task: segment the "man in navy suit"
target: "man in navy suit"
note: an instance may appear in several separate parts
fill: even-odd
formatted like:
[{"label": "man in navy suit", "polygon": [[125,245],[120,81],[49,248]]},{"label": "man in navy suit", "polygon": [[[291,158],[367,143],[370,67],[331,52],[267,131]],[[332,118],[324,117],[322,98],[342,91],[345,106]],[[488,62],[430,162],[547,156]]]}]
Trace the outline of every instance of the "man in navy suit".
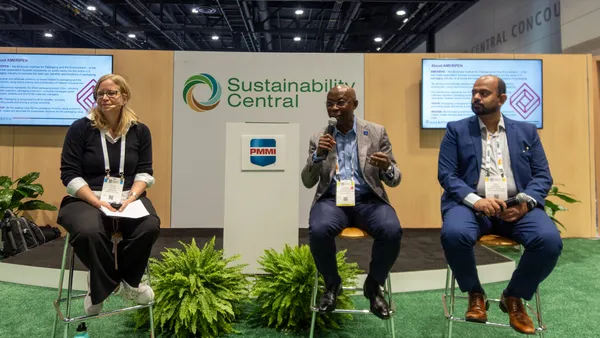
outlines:
[{"label": "man in navy suit", "polygon": [[[495,76],[482,76],[473,85],[471,104],[475,116],[448,123],[445,135],[440,148],[438,167],[438,179],[444,190],[441,201],[442,219],[441,240],[447,262],[455,275],[461,291],[469,293],[469,303],[465,320],[479,322],[487,322],[486,296],[478,277],[473,248],[477,240],[485,234],[493,233],[508,237],[524,245],[525,251],[520,261],[500,299],[500,308],[509,314],[510,324],[517,332],[535,335],[535,328],[523,305],[522,299],[531,300],[538,286],[554,269],[562,249],[562,240],[554,223],[544,211],[545,198],[553,182],[546,157],[535,125],[512,120],[502,115],[500,109],[507,99],[506,86],[503,80]],[[516,196],[525,201],[509,208],[504,201]]]}]

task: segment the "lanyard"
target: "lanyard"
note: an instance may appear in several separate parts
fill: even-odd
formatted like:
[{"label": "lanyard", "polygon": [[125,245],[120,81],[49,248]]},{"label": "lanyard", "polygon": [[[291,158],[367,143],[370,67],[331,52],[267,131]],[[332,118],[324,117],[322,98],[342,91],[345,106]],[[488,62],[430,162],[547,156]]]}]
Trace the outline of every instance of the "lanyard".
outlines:
[{"label": "lanyard", "polygon": [[[105,170],[107,177],[110,177],[110,166],[107,148],[106,139],[106,134],[101,131],[100,134],[102,147],[103,151],[105,167]],[[119,167],[119,174],[122,179],[124,179],[124,160],[125,156],[126,138],[126,134],[122,135],[121,144],[120,160]]]},{"label": "lanyard", "polygon": [[[504,173],[502,153],[502,149],[500,143],[500,133],[492,138],[494,138],[496,142],[496,154],[497,160],[498,170],[501,176],[504,177]],[[488,178],[490,175],[491,160],[492,148],[491,144],[492,134],[486,131],[487,137],[486,156],[486,160],[485,167]]]}]

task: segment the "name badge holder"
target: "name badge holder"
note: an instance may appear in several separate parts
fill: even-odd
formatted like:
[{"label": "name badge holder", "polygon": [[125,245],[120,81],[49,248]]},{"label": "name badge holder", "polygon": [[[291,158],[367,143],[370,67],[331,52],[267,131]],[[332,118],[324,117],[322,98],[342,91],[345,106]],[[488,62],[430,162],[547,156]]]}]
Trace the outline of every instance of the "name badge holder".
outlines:
[{"label": "name badge holder", "polygon": [[[104,159],[106,176],[104,179],[100,200],[111,203],[121,204],[125,179],[124,174],[124,168],[126,144],[126,135],[122,135],[121,144],[119,166],[119,177],[110,177],[110,165],[106,141],[106,135],[104,132],[100,132],[101,141]],[[122,241],[122,234],[118,228],[118,220],[113,218],[112,223],[113,233],[110,240],[113,242],[113,252],[115,260],[115,270],[118,270],[118,262],[117,251],[118,243]]]},{"label": "name badge holder", "polygon": [[355,189],[354,172],[354,168],[353,164],[354,152],[351,159],[352,174],[351,179],[346,179],[342,180],[340,175],[339,166],[336,162],[336,169],[334,178],[336,182],[336,206],[355,206]]},{"label": "name badge holder", "polygon": [[492,135],[488,131],[487,136],[486,158],[485,167],[486,172],[485,183],[485,197],[502,200],[508,199],[507,179],[504,172],[502,152],[499,136],[494,137],[496,144],[496,158],[499,175],[494,175],[490,176],[491,158],[492,149],[491,144]]}]

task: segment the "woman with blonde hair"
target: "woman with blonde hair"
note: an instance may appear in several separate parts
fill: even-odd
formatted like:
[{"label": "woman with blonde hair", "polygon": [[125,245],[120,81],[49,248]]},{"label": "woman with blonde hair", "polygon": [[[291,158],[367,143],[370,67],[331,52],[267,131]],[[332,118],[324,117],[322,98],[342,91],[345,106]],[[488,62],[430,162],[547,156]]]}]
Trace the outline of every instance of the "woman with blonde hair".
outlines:
[{"label": "woman with blonde hair", "polygon": [[[61,180],[67,188],[67,195],[62,200],[57,222],[70,233],[70,242],[77,256],[88,269],[88,292],[84,300],[84,310],[89,315],[101,313],[103,301],[113,292],[141,304],[149,304],[154,298],[153,290],[147,285],[140,283],[154,243],[159,235],[160,221],[152,204],[145,192],[155,181],[153,177],[151,133],[127,104],[131,98],[130,88],[123,77],[113,74],[101,76],[93,90],[96,103],[87,116],[77,120],[68,128],[61,155]],[[102,207],[111,211],[123,211],[135,200],[140,200],[150,215],[137,219],[120,217],[118,229],[114,229],[114,222],[101,211]],[[118,249],[113,252],[114,245]]]}]

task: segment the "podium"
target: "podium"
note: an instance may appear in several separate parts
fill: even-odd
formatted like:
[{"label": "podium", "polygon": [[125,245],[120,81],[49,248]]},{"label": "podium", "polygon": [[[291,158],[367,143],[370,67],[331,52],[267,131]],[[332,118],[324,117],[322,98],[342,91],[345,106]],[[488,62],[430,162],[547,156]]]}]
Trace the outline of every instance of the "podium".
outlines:
[{"label": "podium", "polygon": [[262,273],[258,261],[266,249],[282,250],[285,245],[298,245],[299,193],[300,170],[299,165],[299,124],[287,123],[226,123],[225,185],[224,222],[223,246],[225,257],[237,254],[242,256],[236,263],[248,264],[243,272],[249,274]]}]

